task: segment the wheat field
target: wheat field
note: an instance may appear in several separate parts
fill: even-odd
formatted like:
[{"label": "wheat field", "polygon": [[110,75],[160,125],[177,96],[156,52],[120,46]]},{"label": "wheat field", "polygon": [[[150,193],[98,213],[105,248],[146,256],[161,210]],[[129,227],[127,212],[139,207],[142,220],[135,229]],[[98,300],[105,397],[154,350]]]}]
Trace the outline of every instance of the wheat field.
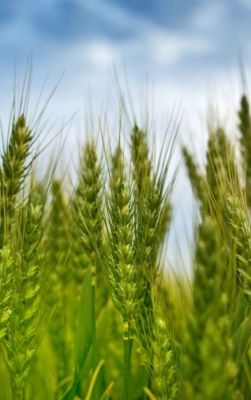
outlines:
[{"label": "wheat field", "polygon": [[64,179],[49,171],[42,180],[36,172],[36,135],[22,112],[12,117],[8,139],[2,149],[0,171],[0,400],[27,400],[104,400],[112,399],[135,400],[247,400],[251,398],[251,350],[250,341],[251,319],[250,309],[251,295],[251,119],[248,98],[242,95],[238,111],[238,137],[233,145],[223,125],[210,130],[208,136],[205,165],[199,168],[196,158],[186,146],[179,151],[199,209],[199,218],[194,236],[191,281],[183,273],[169,272],[163,255],[173,215],[172,192],[176,179],[168,179],[173,144],[169,142],[154,163],[152,143],[148,132],[133,124],[126,140],[118,136],[116,145],[112,150],[102,142],[102,153],[98,152],[96,140],[91,137],[85,143],[79,163],[76,182],[70,192]]}]

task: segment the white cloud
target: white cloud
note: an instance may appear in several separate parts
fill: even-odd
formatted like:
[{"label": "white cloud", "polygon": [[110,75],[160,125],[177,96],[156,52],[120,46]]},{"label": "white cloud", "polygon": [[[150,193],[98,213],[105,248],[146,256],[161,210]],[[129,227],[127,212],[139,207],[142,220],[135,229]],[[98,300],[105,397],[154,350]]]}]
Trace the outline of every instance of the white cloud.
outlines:
[{"label": "white cloud", "polygon": [[220,27],[222,28],[222,25],[226,20],[228,16],[228,12],[227,5],[220,0],[216,1],[212,0],[210,2],[206,2],[201,6],[195,9],[190,22],[192,28],[197,28],[204,31],[212,31]]},{"label": "white cloud", "polygon": [[[143,60],[145,56],[161,64],[172,64],[179,61],[183,56],[191,54],[206,54],[212,50],[212,44],[209,38],[199,38],[186,31],[181,32],[178,34],[166,29],[161,28],[161,27],[149,20],[133,14],[116,5],[103,1],[97,0],[93,2],[88,2],[83,5],[95,14],[102,15],[103,18],[113,24],[126,28],[129,26],[133,34],[132,38],[119,44],[122,46],[122,53],[127,55],[136,54],[143,57],[142,62],[143,64],[147,63],[147,59]],[[220,13],[221,8],[215,6],[210,12],[209,18],[215,18],[216,13]]]},{"label": "white cloud", "polygon": [[213,49],[211,44],[208,40],[194,36],[190,35],[183,34],[163,33],[156,33],[152,32],[149,36],[148,39],[150,46],[150,50],[152,53],[152,58],[161,64],[173,64],[179,62],[184,56],[197,54],[206,54],[210,53]]},{"label": "white cloud", "polygon": [[[150,21],[139,16],[130,13],[126,10],[116,5],[103,1],[96,0],[83,3],[79,0],[79,4],[93,13],[102,17],[108,24],[116,24],[123,28],[130,28],[132,34],[126,39],[118,41],[97,37],[90,40],[83,37],[79,41],[60,43],[51,42],[42,36],[39,31],[33,30],[29,21],[32,17],[32,13],[35,9],[29,10],[29,14],[5,28],[5,32],[1,35],[0,44],[7,45],[13,44],[27,48],[27,52],[31,49],[44,48],[43,54],[49,53],[50,56],[47,62],[48,66],[53,63],[52,59],[61,67],[64,69],[64,57],[66,66],[70,64],[69,54],[73,54],[73,59],[75,63],[81,63],[82,68],[87,68],[92,66],[103,70],[112,65],[116,65],[122,61],[128,64],[147,69],[150,63],[162,66],[168,66],[177,63],[186,56],[201,54],[207,54],[213,51],[212,44],[209,38],[204,38],[192,35],[190,32],[183,32],[177,33],[164,29]],[[45,6],[48,7],[47,1]]]},{"label": "white cloud", "polygon": [[86,43],[83,47],[83,56],[86,61],[92,64],[96,67],[98,67],[102,66],[102,68],[106,68],[116,61],[117,48],[116,47],[111,44],[113,43],[103,41],[95,40],[97,41],[93,41]]}]

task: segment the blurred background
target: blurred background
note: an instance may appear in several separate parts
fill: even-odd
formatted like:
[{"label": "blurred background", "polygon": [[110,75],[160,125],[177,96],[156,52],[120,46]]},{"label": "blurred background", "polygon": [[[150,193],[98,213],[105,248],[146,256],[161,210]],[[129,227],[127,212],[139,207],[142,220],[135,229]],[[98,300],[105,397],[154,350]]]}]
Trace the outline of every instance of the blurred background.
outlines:
[{"label": "blurred background", "polygon": [[[54,0],[9,0],[0,2],[0,114],[4,131],[13,95],[15,78],[20,91],[27,64],[32,59],[31,103],[39,99],[44,103],[52,91],[56,89],[48,108],[48,117],[52,123],[50,131],[66,127],[66,150],[69,158],[74,157],[78,142],[84,139],[85,116],[91,113],[98,118],[105,112],[110,121],[118,117],[121,105],[120,98],[124,95],[140,123],[144,124],[146,117],[153,117],[151,127],[156,137],[157,147],[161,142],[170,118],[181,123],[177,142],[189,143],[194,151],[203,159],[203,147],[205,142],[206,118],[214,116],[219,122],[224,120],[225,125],[233,121],[240,94],[243,90],[240,63],[244,68],[248,86],[251,56],[251,0],[245,0]],[[190,189],[185,179],[184,173],[180,172],[174,195],[177,210],[170,242],[176,242],[177,234],[181,245],[184,238],[192,234],[184,229],[186,216],[194,212]]]}]

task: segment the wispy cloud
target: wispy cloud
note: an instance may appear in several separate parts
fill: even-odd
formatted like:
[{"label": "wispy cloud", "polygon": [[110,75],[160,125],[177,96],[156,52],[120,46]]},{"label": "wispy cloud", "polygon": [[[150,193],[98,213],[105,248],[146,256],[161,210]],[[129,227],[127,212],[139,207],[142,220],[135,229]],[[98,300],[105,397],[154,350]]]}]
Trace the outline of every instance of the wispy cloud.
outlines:
[{"label": "wispy cloud", "polygon": [[197,55],[205,55],[209,53],[213,50],[213,46],[211,42],[204,38],[197,37],[193,35],[179,34],[164,32],[160,33],[158,31],[152,32],[149,36],[149,41],[150,47],[149,52],[151,52],[151,55],[155,62],[166,65],[174,64],[180,62],[186,57],[191,57]]},{"label": "wispy cloud", "polygon": [[[14,61],[15,57],[20,60],[24,59],[30,51],[34,51],[34,59],[37,68],[57,74],[66,71],[68,82],[80,92],[73,97],[79,97],[84,86],[81,82],[90,82],[94,89],[98,81],[100,92],[106,89],[99,83],[107,80],[107,71],[114,66],[120,71],[122,65],[126,64],[130,80],[138,80],[138,72],[148,72],[153,81],[159,80],[165,83],[169,78],[177,87],[177,91],[182,97],[182,88],[177,84],[182,80],[194,81],[196,86],[196,77],[204,75],[206,80],[210,73],[215,74],[220,65],[229,64],[237,58],[241,32],[237,31],[236,24],[231,5],[232,1],[227,2],[214,0],[197,3],[191,0],[191,7],[182,7],[184,25],[170,26],[158,22],[158,7],[149,1],[144,2],[144,12],[140,12],[140,6],[135,13],[135,6],[129,6],[134,2],[99,0],[45,0],[37,2],[30,0],[24,0],[21,7],[20,2],[12,0],[2,10],[11,17],[8,24],[0,24],[0,52],[3,64],[7,66]],[[166,3],[162,0],[160,10],[167,13]],[[177,7],[171,4],[168,11],[177,13]],[[66,95],[70,101],[71,88]],[[248,29],[244,20],[242,29]],[[179,19],[174,13],[173,20]],[[151,11],[156,17],[152,18]],[[191,91],[191,98],[195,94]]]},{"label": "wispy cloud", "polygon": [[205,2],[198,6],[194,11],[192,15],[190,21],[192,29],[193,28],[199,29],[203,31],[212,32],[213,30],[217,30],[221,29],[226,24],[229,17],[228,13],[229,9],[227,3],[220,0],[212,0],[209,2]]}]

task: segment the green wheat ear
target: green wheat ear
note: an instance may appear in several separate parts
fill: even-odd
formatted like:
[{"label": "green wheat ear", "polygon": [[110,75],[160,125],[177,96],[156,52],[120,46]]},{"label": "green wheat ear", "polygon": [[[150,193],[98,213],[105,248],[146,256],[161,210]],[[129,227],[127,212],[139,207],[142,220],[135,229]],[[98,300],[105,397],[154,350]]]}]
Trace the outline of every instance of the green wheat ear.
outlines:
[{"label": "green wheat ear", "polygon": [[25,118],[22,114],[13,125],[11,133],[9,143],[2,157],[2,166],[0,170],[1,213],[0,214],[0,243],[3,243],[3,238],[9,228],[8,227],[8,222],[14,211],[15,207],[15,200],[16,196],[20,190],[24,181],[26,172],[28,167],[26,163],[27,158],[30,152],[30,148],[32,143],[32,134],[26,124]]},{"label": "green wheat ear", "polygon": [[218,128],[215,132],[210,132],[208,140],[207,149],[207,153],[206,174],[207,184],[213,196],[213,200],[216,204],[221,202],[221,192],[222,184],[224,185],[228,180],[229,184],[235,183],[238,178],[238,174],[236,168],[234,160],[233,151],[224,131],[222,128]]},{"label": "green wheat ear", "polygon": [[[5,350],[5,360],[10,372],[13,394],[17,398],[22,398],[24,394],[24,388],[33,354],[34,327],[32,322],[37,312],[36,299],[38,289],[37,280],[38,270],[33,258],[34,254],[38,255],[36,246],[40,237],[40,231],[38,225],[40,224],[42,212],[29,198],[27,206],[23,214],[23,207],[17,208],[17,201],[24,182],[29,164],[27,160],[32,143],[32,134],[26,124],[24,116],[20,116],[13,124],[8,145],[2,156],[2,165],[0,169],[0,190],[1,194],[0,211],[0,232],[1,262],[5,264],[1,268],[1,311],[3,320],[1,324],[1,331],[5,320],[3,346]],[[10,256],[15,253],[15,258]],[[25,219],[25,224],[21,223]]]},{"label": "green wheat ear", "polygon": [[178,351],[178,347],[175,341],[174,334],[174,314],[171,308],[171,303],[168,292],[163,298],[163,291],[161,290],[162,282],[152,282],[152,291],[151,289],[153,313],[147,315],[148,319],[148,323],[151,327],[151,336],[147,333],[146,341],[148,342],[147,347],[144,352],[142,360],[148,371],[149,376],[148,387],[153,392],[157,399],[170,400],[175,400],[180,398],[180,375],[179,371],[180,367],[180,356]]},{"label": "green wheat ear", "polygon": [[[77,183],[72,204],[74,221],[76,229],[75,236],[75,246],[73,243],[73,257],[79,254],[79,258],[75,259],[74,267],[76,267],[75,275],[75,279],[77,286],[81,290],[78,308],[78,314],[86,311],[80,309],[83,299],[83,283],[82,278],[83,274],[87,274],[88,280],[90,276],[90,302],[91,326],[90,328],[92,333],[90,353],[89,357],[91,363],[90,370],[94,371],[97,366],[98,360],[98,350],[96,342],[96,319],[106,300],[107,296],[107,288],[104,279],[103,254],[103,230],[104,222],[103,199],[103,186],[102,165],[97,153],[95,144],[92,140],[87,142],[84,148],[79,170]],[[76,394],[80,395],[83,386],[80,382],[80,377],[75,377],[79,382],[79,389]],[[95,389],[95,399],[98,395],[98,389]],[[84,264],[78,262],[84,259]]]},{"label": "green wheat ear", "polygon": [[205,203],[205,197],[204,182],[203,184],[204,179],[203,177],[198,170],[198,167],[195,162],[192,155],[186,147],[182,147],[182,153],[184,160],[187,172],[192,188],[193,191],[197,199],[203,204]]},{"label": "green wheat ear", "polygon": [[149,187],[152,171],[152,167],[149,155],[149,150],[147,140],[147,136],[145,131],[139,129],[137,125],[135,125],[132,131],[131,140],[131,153],[133,165],[134,166],[133,171],[133,178],[136,184],[137,190],[137,196],[143,198],[145,193],[149,192]]},{"label": "green wheat ear", "polygon": [[102,287],[103,282],[101,277],[102,265],[100,261],[102,252],[103,232],[103,206],[102,202],[103,182],[101,165],[98,159],[94,143],[91,141],[85,146],[80,164],[80,168],[78,174],[78,180],[71,206],[74,224],[74,231],[72,231],[73,241],[72,255],[74,259],[74,273],[77,284],[81,287],[83,279],[83,275],[87,268],[91,266],[93,278],[93,285],[96,286],[96,278]]},{"label": "green wheat ear", "polygon": [[[183,359],[183,371],[184,375],[183,396],[188,399],[196,398],[201,399],[223,398],[236,399],[236,381],[238,373],[238,366],[234,359],[233,346],[232,316],[231,312],[232,304],[232,289],[230,264],[218,224],[212,217],[206,216],[199,227],[196,249],[193,294],[193,308],[191,318],[189,322]],[[223,372],[221,366],[224,362],[225,367]]]},{"label": "green wheat ear", "polygon": [[102,183],[101,166],[98,160],[94,142],[90,142],[85,145],[78,185],[76,189],[76,204],[77,222],[80,229],[80,237],[82,248],[88,259],[89,266],[91,266],[93,274],[93,283],[95,286],[95,282],[97,270],[97,261],[98,249],[99,249],[103,239],[102,234],[103,218],[102,207]]},{"label": "green wheat ear", "polygon": [[90,140],[85,146],[79,168],[77,184],[71,204],[73,223],[72,238],[73,242],[71,255],[73,260],[74,274],[77,287],[81,288],[84,273],[89,267],[92,271],[93,299],[97,314],[98,314],[107,300],[108,296],[108,290],[106,282],[103,278],[105,272],[103,259],[104,257],[104,203],[103,199],[104,189],[104,180],[101,161],[99,160],[94,141]]},{"label": "green wheat ear", "polygon": [[31,132],[27,126],[25,118],[23,115],[18,118],[17,122],[13,124],[9,143],[7,148],[3,156],[3,162],[1,172],[1,184],[3,188],[3,192],[7,197],[11,197],[16,195],[20,189],[24,179],[25,172],[27,168],[25,164],[28,155],[29,155],[32,138]]},{"label": "green wheat ear", "polygon": [[207,145],[205,174],[200,173],[197,166],[188,150],[183,147],[183,155],[193,191],[200,203],[200,210],[202,217],[209,215],[213,215],[218,214],[218,218],[223,215],[225,192],[233,188],[236,190],[240,190],[240,182],[238,170],[235,157],[234,149],[231,145],[227,137],[225,131],[221,128],[219,128],[214,131],[211,131],[209,135]]},{"label": "green wheat ear", "polygon": [[132,175],[134,183],[134,201],[136,221],[135,256],[138,263],[147,263],[143,267],[144,272],[154,280],[157,273],[156,269],[157,257],[168,229],[171,217],[171,206],[165,189],[168,162],[162,166],[160,170],[154,171],[149,151],[146,132],[141,130],[136,126],[132,130],[131,141]]},{"label": "green wheat ear", "polygon": [[226,206],[225,211],[229,225],[230,231],[230,235],[234,241],[234,245],[236,257],[237,282],[246,295],[250,303],[251,297],[251,276],[250,272],[251,252],[251,229],[248,211],[245,207],[243,203],[238,197],[234,196],[228,196],[226,200]]},{"label": "green wheat ear", "polygon": [[134,226],[132,208],[132,198],[126,174],[124,162],[124,157],[120,146],[118,146],[111,160],[110,175],[110,191],[108,201],[108,231],[110,252],[108,263],[108,275],[111,288],[111,296],[114,304],[121,316],[123,321],[124,361],[124,379],[123,400],[129,400],[129,389],[130,359],[133,339],[135,334],[136,322],[138,318],[140,304],[143,300],[144,286],[144,280],[141,279],[141,275],[134,258],[133,237]]},{"label": "green wheat ear", "polygon": [[179,398],[179,385],[177,375],[177,361],[175,358],[175,348],[174,343],[170,335],[165,318],[158,314],[154,316],[155,321],[154,326],[154,337],[152,346],[153,350],[152,357],[152,385],[154,392],[157,396],[158,399],[167,400],[175,400]]},{"label": "green wheat ear", "polygon": [[143,289],[143,300],[140,307],[140,317],[137,321],[137,336],[139,337],[142,352],[149,351],[149,341],[147,337],[151,338],[153,334],[151,324],[148,323],[153,311],[151,287],[155,282],[159,274],[158,265],[158,257],[170,224],[171,216],[171,206],[166,188],[166,176],[168,168],[168,162],[166,159],[163,166],[155,171],[153,167],[149,149],[147,133],[134,125],[131,136],[131,164],[133,183],[133,192],[134,232],[134,259],[138,270],[141,271],[141,285]]},{"label": "green wheat ear", "polygon": [[238,125],[240,133],[240,141],[242,156],[242,165],[245,173],[246,189],[248,206],[251,207],[251,148],[251,120],[249,102],[246,95],[242,95],[240,103],[240,108],[238,113],[239,119],[239,125]]},{"label": "green wheat ear", "polygon": [[112,292],[112,298],[115,305],[122,317],[124,324],[124,334],[126,339],[134,336],[135,320],[138,312],[139,302],[142,297],[142,290],[137,288],[138,275],[138,271],[135,266],[133,252],[133,221],[131,195],[128,182],[125,173],[124,158],[121,148],[118,146],[112,158],[110,173],[110,192],[108,202],[108,224],[110,244],[110,256],[108,273]]}]

